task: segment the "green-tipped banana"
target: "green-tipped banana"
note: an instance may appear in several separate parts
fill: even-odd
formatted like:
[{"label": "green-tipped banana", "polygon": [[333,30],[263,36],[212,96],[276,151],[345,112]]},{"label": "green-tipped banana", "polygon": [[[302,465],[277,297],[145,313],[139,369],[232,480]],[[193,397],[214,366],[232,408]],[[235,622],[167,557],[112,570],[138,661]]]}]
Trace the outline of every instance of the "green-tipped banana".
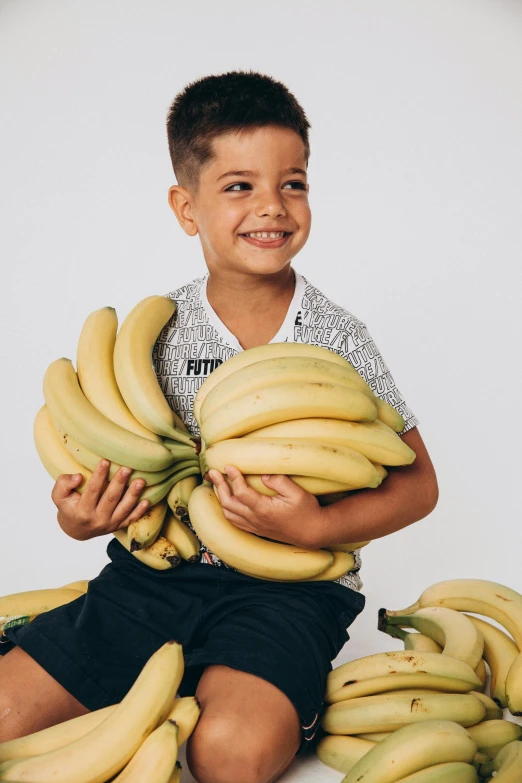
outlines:
[{"label": "green-tipped banana", "polygon": [[363,756],[377,744],[377,743],[351,736],[327,735],[319,740],[316,750],[318,758],[326,765],[340,772],[348,773],[355,764]]},{"label": "green-tipped banana", "polygon": [[404,642],[404,650],[413,650],[419,652],[429,652],[442,653],[442,646],[428,636],[418,632],[408,632],[399,626],[386,625],[382,630],[389,635]]},{"label": "green-tipped banana", "polygon": [[387,425],[397,433],[402,432],[405,426],[405,421],[396,409],[387,402],[376,396],[375,400],[378,412],[378,420]]},{"label": "green-tipped banana", "polygon": [[35,418],[33,428],[33,437],[38,455],[44,467],[51,477],[56,481],[61,474],[81,474],[83,478],[82,483],[75,489],[78,493],[82,494],[88,479],[92,476],[92,472],[83,466],[73,457],[68,452],[64,447],[52,420],[47,406],[43,405],[39,410]]},{"label": "green-tipped banana", "polygon": [[377,409],[373,401],[357,389],[328,383],[288,383],[249,393],[225,405],[215,412],[205,421],[200,423],[201,435],[208,447],[214,443],[243,435],[256,429],[290,419],[323,417],[355,421],[374,421],[377,414]]},{"label": "green-tipped banana", "polygon": [[454,610],[441,607],[427,607],[418,610],[411,614],[390,616],[388,612],[381,611],[379,617],[379,628],[383,629],[387,626],[399,625],[413,628],[430,637],[443,647],[443,654],[465,661],[474,669],[477,667],[482,657],[484,644],[482,636],[470,620],[464,615]]},{"label": "green-tipped banana", "polygon": [[43,388],[45,401],[53,422],[87,448],[113,462],[139,470],[158,471],[169,467],[174,461],[173,455],[163,445],[124,429],[101,414],[87,399],[80,388],[75,370],[69,359],[61,358],[51,363],[44,376]]},{"label": "green-tipped banana", "polygon": [[343,445],[353,449],[367,457],[370,461],[384,465],[402,465],[411,464],[415,459],[415,453],[391,428],[376,422],[355,422],[321,418],[305,418],[280,422],[246,434],[244,438],[302,438]]},{"label": "green-tipped banana", "polygon": [[396,691],[394,692],[349,699],[333,704],[327,708],[322,718],[322,725],[326,732],[333,734],[360,734],[372,732],[394,731],[411,723],[423,722],[432,719],[450,720],[465,726],[473,725],[484,719],[486,710],[485,705],[474,696],[467,694],[439,693],[421,693]]},{"label": "green-tipped banana", "polygon": [[464,728],[449,720],[426,720],[425,722],[407,726],[396,731],[378,743],[355,764],[345,777],[343,783],[394,783],[427,767],[442,763],[455,762],[471,763],[477,750],[476,744],[472,741]]},{"label": "green-tipped banana", "polygon": [[480,681],[471,667],[463,661],[431,652],[422,653],[413,651],[400,650],[375,654],[354,660],[335,668],[327,677],[326,700],[331,704],[346,699],[404,689],[424,688],[454,693],[466,693],[480,686]]},{"label": "green-tipped banana", "polygon": [[140,496],[140,500],[148,500],[153,506],[167,496],[174,485],[179,481],[190,476],[198,476],[200,472],[199,467],[190,461],[185,461],[176,465],[177,470],[168,477],[159,483],[145,488]]},{"label": "green-tipped banana", "polygon": [[77,350],[77,373],[80,386],[87,400],[106,417],[123,428],[141,436],[160,443],[161,438],[141,424],[132,414],[126,405],[117,386],[114,370],[113,357],[118,325],[117,313],[113,307],[104,307],[90,314],[82,327]]},{"label": "green-tipped banana", "polygon": [[152,365],[152,349],[161,330],[176,312],[176,303],[166,296],[149,296],[138,303],[125,319],[116,338],[114,350],[114,370],[118,386],[122,396],[131,412],[143,425],[153,432],[188,445],[193,444],[193,439],[180,427],[180,419],[170,407],[160,387]]}]

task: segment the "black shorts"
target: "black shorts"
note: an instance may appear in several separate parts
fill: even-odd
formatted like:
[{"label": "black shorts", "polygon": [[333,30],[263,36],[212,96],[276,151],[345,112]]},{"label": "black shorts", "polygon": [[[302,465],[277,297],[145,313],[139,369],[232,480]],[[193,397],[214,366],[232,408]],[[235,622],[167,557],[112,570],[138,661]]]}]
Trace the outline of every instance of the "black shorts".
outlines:
[{"label": "black shorts", "polygon": [[174,639],[183,644],[186,670],[179,692],[182,696],[192,695],[206,666],[220,664],[256,675],[273,684],[286,694],[299,714],[303,731],[302,748],[315,736],[322,707],[326,677],[335,658],[349,637],[346,629],[363,609],[366,600],[362,594],[333,582],[282,583],[260,580],[205,563],[182,563],[172,570],[157,571],[141,563],[113,538],[106,549],[111,561],[89,584],[88,592],[70,603],[40,615],[29,624],[6,631],[8,641],[0,645],[3,654],[17,644],[89,710],[95,710],[122,700],[150,656],[167,640]]}]

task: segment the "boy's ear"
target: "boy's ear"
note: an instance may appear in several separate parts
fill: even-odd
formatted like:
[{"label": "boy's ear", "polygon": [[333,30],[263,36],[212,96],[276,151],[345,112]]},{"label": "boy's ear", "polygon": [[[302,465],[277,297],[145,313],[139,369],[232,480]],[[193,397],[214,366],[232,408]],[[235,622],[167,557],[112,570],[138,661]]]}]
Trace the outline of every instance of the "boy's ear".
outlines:
[{"label": "boy's ear", "polygon": [[192,197],[188,190],[178,185],[170,187],[168,193],[168,202],[182,228],[188,235],[192,236],[196,235],[198,231],[193,211]]}]

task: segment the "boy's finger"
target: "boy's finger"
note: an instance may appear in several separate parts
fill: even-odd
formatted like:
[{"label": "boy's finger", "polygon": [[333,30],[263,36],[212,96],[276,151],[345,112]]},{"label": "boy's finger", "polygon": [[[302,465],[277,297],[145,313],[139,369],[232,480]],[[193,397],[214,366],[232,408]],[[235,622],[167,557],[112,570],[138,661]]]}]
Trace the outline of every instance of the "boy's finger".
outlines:
[{"label": "boy's finger", "polygon": [[58,477],[51,493],[51,500],[57,505],[62,501],[67,499],[77,488],[81,483],[83,479],[83,475],[81,474],[63,474]]},{"label": "boy's finger", "polygon": [[142,500],[141,503],[145,503],[148,505],[142,505],[138,506],[141,493],[146,483],[141,479],[135,479],[130,485],[123,496],[111,512],[111,518],[114,525],[118,525],[128,519],[134,521],[142,516],[150,505],[149,501]]},{"label": "boy's finger", "polygon": [[128,527],[131,523],[136,521],[142,517],[150,508],[150,502],[146,500],[140,502],[126,518],[118,524],[116,523],[114,524],[113,529],[123,529]]},{"label": "boy's finger", "polygon": [[[127,488],[127,482],[132,470],[126,467],[121,467],[112,478],[99,501],[98,507],[98,511],[102,517],[108,520],[112,518],[115,510],[122,500]],[[140,492],[144,485],[144,480],[135,480],[132,484],[140,483]],[[127,507],[127,515],[131,509]]]},{"label": "boy's finger", "polygon": [[107,460],[101,460],[97,465],[92,475],[87,482],[83,491],[79,505],[82,511],[86,514],[92,514],[95,510],[106,485],[110,467],[110,462]]},{"label": "boy's finger", "polygon": [[227,465],[225,468],[227,475],[232,485],[232,491],[233,495],[249,508],[254,509],[258,506],[262,496],[254,489],[248,486],[243,475],[236,467]]},{"label": "boy's finger", "polygon": [[270,475],[262,475],[262,480],[265,485],[287,499],[298,499],[304,490],[291,479],[287,476],[282,474],[274,474]]}]

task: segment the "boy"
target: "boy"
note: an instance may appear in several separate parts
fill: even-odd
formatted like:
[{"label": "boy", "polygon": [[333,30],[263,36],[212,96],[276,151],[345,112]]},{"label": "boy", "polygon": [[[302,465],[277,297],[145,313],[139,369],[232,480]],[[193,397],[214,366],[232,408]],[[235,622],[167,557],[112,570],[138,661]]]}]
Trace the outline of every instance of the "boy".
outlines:
[{"label": "boy", "polygon": [[[427,516],[438,502],[435,473],[417,427],[363,323],[333,303],[291,268],[291,261],[307,241],[311,221],[306,170],[309,156],[307,117],[291,92],[270,77],[248,71],[208,77],[189,85],[172,104],[167,124],[170,150],[177,183],[169,192],[169,203],[185,233],[199,236],[209,274],[170,294],[178,303],[177,313],[158,338],[154,356],[157,375],[165,395],[193,433],[198,433],[191,406],[200,383],[218,364],[243,349],[271,342],[310,342],[331,348],[350,360],[377,393],[392,403],[407,420],[401,436],[418,454],[412,466],[393,468],[379,489],[360,490],[326,508],[284,475],[264,479],[279,494],[265,498],[249,488],[234,465],[226,468],[233,489],[219,472],[211,471],[226,517],[239,528],[273,539],[312,548],[381,537]],[[19,736],[121,700],[152,652],[171,637],[183,643],[187,667],[180,694],[197,693],[203,711],[187,749],[188,764],[199,783],[269,783],[277,779],[316,732],[328,670],[348,637],[346,629],[363,608],[358,553],[355,569],[336,583],[276,583],[242,576],[204,549],[201,563],[184,563],[170,571],[154,571],[140,563],[113,538],[107,547],[111,563],[90,583],[87,595],[35,619],[30,625],[7,632],[12,648],[0,663],[0,739]],[[147,503],[136,501],[142,488],[137,480],[125,491],[127,472],[123,467],[107,485],[108,462],[101,461],[81,496],[75,492],[79,476],[60,476],[52,492],[60,525],[71,537],[82,540],[123,528],[143,514]]]}]

